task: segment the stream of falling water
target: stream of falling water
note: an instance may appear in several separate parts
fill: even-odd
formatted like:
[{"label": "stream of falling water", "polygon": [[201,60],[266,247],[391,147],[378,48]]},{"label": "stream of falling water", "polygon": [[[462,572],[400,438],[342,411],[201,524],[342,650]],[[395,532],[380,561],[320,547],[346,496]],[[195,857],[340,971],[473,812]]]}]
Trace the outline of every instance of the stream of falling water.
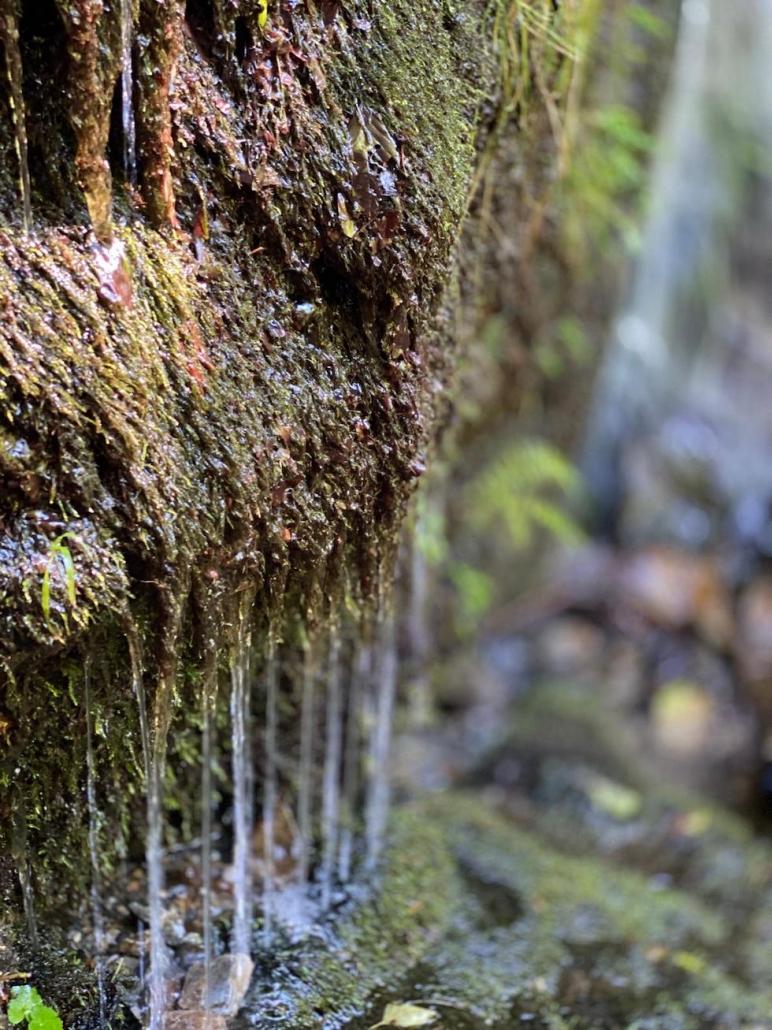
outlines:
[{"label": "stream of falling water", "polygon": [[[134,621],[127,612],[122,620],[129,653],[132,687],[138,709],[145,786],[147,802],[148,820],[150,816],[151,746],[147,699],[144,684],[144,664],[139,634]],[[144,997],[146,955],[145,926],[141,924],[140,970],[141,996]],[[146,858],[148,862],[148,885],[149,883],[149,845],[146,845]]]},{"label": "stream of falling water", "polygon": [[23,92],[23,71],[19,41],[18,16],[12,5],[5,5],[5,15],[0,17],[0,25],[3,29],[3,41],[5,49],[6,73],[9,86],[9,95],[12,111],[15,145],[18,164],[20,193],[22,209],[22,222],[25,233],[30,233],[32,228],[31,186],[30,182],[27,133],[26,128],[26,110]]},{"label": "stream of falling water", "polygon": [[99,847],[99,813],[96,796],[96,769],[93,734],[94,730],[93,724],[91,690],[91,659],[87,657],[84,664],[84,673],[83,684],[86,725],[86,758],[88,825],[88,844],[91,868],[91,887],[90,891],[92,916],[100,1025],[105,1025],[106,1011],[105,963],[104,959],[105,927]]},{"label": "stream of falling water", "polygon": [[168,956],[163,930],[165,877],[164,870],[163,832],[164,825],[163,790],[172,702],[177,664],[176,650],[184,592],[180,591],[171,597],[171,603],[165,615],[165,624],[161,635],[155,695],[154,694],[147,791],[147,823],[146,857],[151,959],[150,974],[150,1030],[163,1030],[167,1000],[166,979]]},{"label": "stream of falling water", "polygon": [[123,137],[123,153],[124,169],[127,181],[134,187],[137,182],[136,143],[136,133],[133,103],[132,38],[133,33],[132,14],[132,0],[121,0],[121,110]]},{"label": "stream of falling water", "polygon": [[346,884],[351,877],[361,756],[361,717],[362,699],[369,685],[371,650],[363,641],[357,641],[352,665],[348,695],[343,777],[343,808],[338,865],[340,882]]},{"label": "stream of falling water", "polygon": [[263,809],[264,869],[263,909],[265,945],[269,946],[272,940],[275,900],[275,822],[277,795],[277,767],[278,763],[277,746],[277,699],[279,668],[274,632],[269,631],[265,674],[266,692],[265,763]]},{"label": "stream of falling water", "polygon": [[374,720],[371,730],[369,746],[369,777],[365,817],[366,866],[370,871],[376,867],[382,851],[390,803],[390,772],[389,763],[394,705],[396,696],[397,660],[395,625],[393,611],[382,615],[378,630],[376,667],[373,679],[376,695],[374,699]]},{"label": "stream of falling water", "polygon": [[340,813],[340,772],[342,741],[342,709],[340,655],[341,644],[339,627],[333,622],[330,632],[327,679],[326,722],[322,798],[322,854],[320,872],[322,910],[327,910],[331,902],[338,842]]},{"label": "stream of falling water", "polygon": [[166,1007],[166,970],[169,963],[163,931],[164,895],[163,823],[163,785],[166,755],[166,733],[163,726],[164,718],[161,708],[167,706],[171,696],[172,682],[168,674],[159,677],[154,715],[147,794],[147,819],[148,823],[146,847],[147,882],[149,916],[151,964],[150,969],[150,1030],[163,1030],[164,1014]]},{"label": "stream of falling water", "polygon": [[431,719],[431,702],[427,669],[427,661],[431,645],[427,618],[428,610],[427,602],[428,598],[429,574],[425,551],[422,545],[422,519],[419,511],[411,543],[410,556],[410,593],[406,627],[410,652],[410,667],[411,671],[409,695],[410,719],[413,726],[423,726]]},{"label": "stream of falling water", "polygon": [[24,913],[28,937],[33,948],[37,949],[39,941],[34,892],[32,881],[32,869],[29,848],[27,840],[27,831],[25,815],[21,813],[15,828],[19,839],[17,843],[18,863],[18,873],[21,890]]},{"label": "stream of falling water", "polygon": [[213,723],[217,702],[217,659],[216,638],[208,627],[207,635],[204,679],[202,693],[202,747],[201,770],[201,837],[202,841],[201,864],[201,877],[204,966],[204,1007],[208,1012],[213,952],[212,902],[212,769],[215,756],[213,733]]},{"label": "stream of falling water", "polygon": [[305,646],[303,655],[300,750],[298,772],[297,822],[298,826],[298,881],[300,885],[306,885],[309,879],[313,826],[314,771],[313,767],[314,749],[315,693],[316,674],[312,645],[309,641]]},{"label": "stream of falling water", "polygon": [[231,945],[231,952],[238,954],[251,955],[252,894],[251,851],[253,791],[251,766],[252,754],[249,736],[251,693],[251,634],[249,618],[250,604],[245,600],[240,610],[235,645],[231,659],[231,694],[230,703],[233,793],[233,880],[234,912]]}]

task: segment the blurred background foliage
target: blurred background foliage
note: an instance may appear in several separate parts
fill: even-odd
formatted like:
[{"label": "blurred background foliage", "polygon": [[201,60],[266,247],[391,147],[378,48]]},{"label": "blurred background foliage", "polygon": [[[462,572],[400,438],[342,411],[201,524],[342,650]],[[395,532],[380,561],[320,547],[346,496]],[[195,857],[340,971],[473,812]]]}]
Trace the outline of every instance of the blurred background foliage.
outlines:
[{"label": "blurred background foliage", "polygon": [[550,0],[513,0],[500,6],[495,24],[501,72],[499,96],[491,100],[489,116],[494,127],[470,197],[471,217],[463,248],[453,316],[464,354],[447,433],[415,508],[416,543],[432,572],[436,642],[447,650],[468,639],[485,615],[515,597],[536,580],[539,557],[555,545],[582,540],[583,490],[575,459],[594,374],[599,365],[608,319],[625,286],[620,270],[638,245],[657,112],[667,80],[666,70],[672,52],[677,5],[671,1],[567,0],[556,8]]}]

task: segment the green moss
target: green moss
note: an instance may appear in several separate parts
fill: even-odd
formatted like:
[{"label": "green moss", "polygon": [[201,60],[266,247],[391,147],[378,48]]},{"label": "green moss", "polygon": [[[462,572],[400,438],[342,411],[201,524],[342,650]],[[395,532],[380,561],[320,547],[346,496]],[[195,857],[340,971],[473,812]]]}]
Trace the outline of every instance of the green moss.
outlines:
[{"label": "green moss", "polygon": [[[362,1030],[377,1021],[387,1002],[410,1000],[440,1009],[450,1027],[490,1026],[504,1030],[520,1023],[520,1017],[539,1018],[547,1027],[592,1030],[602,1026],[665,1027],[682,1030],[764,1024],[772,1002],[764,971],[753,974],[737,960],[744,946],[729,909],[711,904],[684,890],[663,888],[648,875],[620,868],[596,854],[570,858],[537,834],[516,825],[477,795],[452,793],[411,806],[396,813],[381,885],[339,913],[322,941],[279,953],[264,986],[256,985],[250,1006],[252,1025],[292,1028],[335,1027]],[[743,935],[761,943],[747,928]]]},{"label": "green moss", "polygon": [[[424,955],[457,914],[463,899],[460,881],[440,831],[415,813],[401,812],[394,821],[387,860],[380,883],[368,900],[360,899],[351,912],[339,917],[324,948],[311,946],[302,957],[293,956],[294,976],[283,978],[281,968],[271,976],[277,1006],[267,1005],[266,1018],[277,1020],[281,1026],[302,1030],[331,1025],[327,1021],[331,1016],[337,1024],[363,1010],[373,995],[386,985],[396,985]],[[285,1000],[286,1019],[279,1019],[282,1009],[281,997]]]}]

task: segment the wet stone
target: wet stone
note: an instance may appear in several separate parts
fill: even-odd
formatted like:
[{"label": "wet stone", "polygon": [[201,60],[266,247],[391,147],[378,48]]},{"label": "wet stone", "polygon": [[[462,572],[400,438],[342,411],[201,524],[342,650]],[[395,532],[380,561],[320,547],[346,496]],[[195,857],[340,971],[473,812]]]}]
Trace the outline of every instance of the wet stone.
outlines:
[{"label": "wet stone", "polygon": [[205,996],[205,967],[203,963],[197,963],[188,971],[180,1000],[180,1008],[190,1010],[207,1010],[216,1014],[230,1017],[236,1014],[248,989],[254,966],[247,954],[228,954],[216,958],[211,964],[209,976],[209,991]]}]

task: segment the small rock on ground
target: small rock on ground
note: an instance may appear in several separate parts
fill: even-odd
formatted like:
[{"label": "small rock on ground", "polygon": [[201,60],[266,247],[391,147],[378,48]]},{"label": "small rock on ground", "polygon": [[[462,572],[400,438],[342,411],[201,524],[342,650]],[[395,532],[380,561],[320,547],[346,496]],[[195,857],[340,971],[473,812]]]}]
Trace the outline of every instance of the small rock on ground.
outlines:
[{"label": "small rock on ground", "polygon": [[228,1017],[235,1015],[240,1007],[249,985],[254,966],[249,956],[245,954],[225,954],[213,960],[210,967],[208,991],[206,989],[206,971],[203,963],[197,963],[191,967],[187,974],[179,1004],[181,1009],[197,1011],[205,1010],[209,1012]]}]

